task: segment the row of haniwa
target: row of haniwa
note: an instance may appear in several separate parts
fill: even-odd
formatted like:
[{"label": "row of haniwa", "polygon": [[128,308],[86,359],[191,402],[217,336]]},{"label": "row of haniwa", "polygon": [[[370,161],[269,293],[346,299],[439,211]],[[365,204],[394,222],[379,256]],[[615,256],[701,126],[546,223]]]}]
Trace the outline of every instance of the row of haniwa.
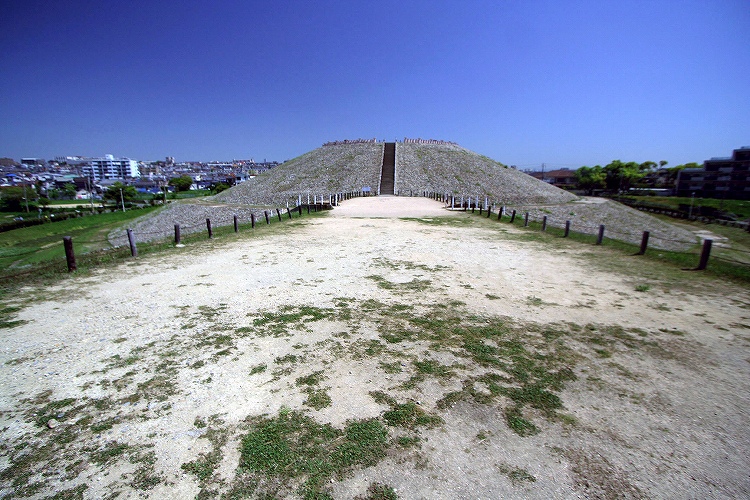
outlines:
[{"label": "row of haniwa", "polygon": [[324,143],[323,146],[328,146],[341,145],[350,144],[373,143],[371,144],[377,143],[377,139],[374,138],[370,139],[363,139],[359,138],[359,139],[350,140],[348,139],[341,141],[333,141]]},{"label": "row of haniwa", "polygon": [[457,143],[449,141],[438,140],[432,139],[427,139],[415,138],[417,139],[409,138],[404,138],[403,143],[410,144],[422,144],[445,145],[457,145]]}]

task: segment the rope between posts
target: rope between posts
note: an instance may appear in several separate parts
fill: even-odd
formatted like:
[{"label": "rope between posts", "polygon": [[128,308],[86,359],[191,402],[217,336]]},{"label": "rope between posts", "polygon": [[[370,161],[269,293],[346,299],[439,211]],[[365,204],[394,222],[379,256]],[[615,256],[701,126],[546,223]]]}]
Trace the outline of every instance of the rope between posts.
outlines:
[{"label": "rope between posts", "polygon": [[731,248],[725,248],[733,252],[743,253],[746,254],[750,254],[750,251],[748,250],[739,249]]},{"label": "rope between posts", "polygon": [[750,262],[744,262],[728,258],[723,256],[713,255],[711,259],[723,261],[729,263],[746,266],[750,266]]}]

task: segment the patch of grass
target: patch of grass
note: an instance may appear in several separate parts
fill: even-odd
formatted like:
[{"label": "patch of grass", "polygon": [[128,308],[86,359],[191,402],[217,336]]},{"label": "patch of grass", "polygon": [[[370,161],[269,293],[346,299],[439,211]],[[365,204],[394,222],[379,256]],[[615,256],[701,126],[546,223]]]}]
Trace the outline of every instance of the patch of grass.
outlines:
[{"label": "patch of grass", "polygon": [[84,494],[88,488],[88,484],[80,484],[80,485],[70,488],[59,491],[51,496],[45,497],[45,500],[83,500]]},{"label": "patch of grass", "polygon": [[635,286],[635,291],[641,292],[645,292],[649,291],[651,287],[647,284],[640,284]]},{"label": "patch of grass", "polygon": [[535,425],[524,417],[519,407],[515,406],[506,409],[504,412],[505,419],[509,428],[521,436],[527,436],[536,434],[540,431]]},{"label": "patch of grass", "polygon": [[536,478],[524,469],[506,464],[500,464],[497,465],[498,470],[509,478],[514,485],[516,485],[525,482],[535,482]]},{"label": "patch of grass", "polygon": [[612,354],[611,352],[605,349],[597,349],[595,348],[594,350],[600,358],[609,358],[613,355]]},{"label": "patch of grass", "polygon": [[104,445],[104,447],[98,449],[90,454],[89,457],[92,462],[98,465],[103,465],[117,459],[127,451],[131,447],[125,443],[118,443],[117,440]]},{"label": "patch of grass", "polygon": [[398,498],[395,491],[391,486],[379,483],[371,483],[367,490],[367,496],[359,496],[355,497],[355,500],[397,500]]},{"label": "patch of grass", "polygon": [[311,373],[310,375],[296,378],[295,385],[299,387],[303,385],[310,386],[315,386],[319,384],[319,383],[326,378],[324,375],[322,370]]},{"label": "patch of grass", "polygon": [[391,405],[392,409],[383,413],[383,418],[388,425],[413,429],[417,427],[434,427],[443,423],[442,418],[436,415],[429,414],[413,401],[408,403]]},{"label": "patch of grass", "polygon": [[412,448],[419,447],[421,440],[419,436],[399,436],[396,440],[397,445],[402,448]]},{"label": "patch of grass", "polygon": [[326,391],[321,389],[314,389],[310,388],[305,391],[308,395],[307,399],[302,403],[306,406],[308,406],[317,410],[330,406],[332,404],[332,400]]},{"label": "patch of grass", "polygon": [[141,399],[152,400],[162,402],[167,400],[178,392],[175,382],[171,378],[164,375],[156,375],[150,379],[137,385],[137,392],[130,398],[135,398],[135,402]]},{"label": "patch of grass", "polygon": [[385,278],[379,275],[368,275],[366,278],[374,281],[379,288],[392,291],[398,290],[399,291],[426,291],[430,286],[432,281],[415,278],[408,282],[394,282],[386,280]]},{"label": "patch of grass", "polygon": [[19,320],[13,319],[16,317],[16,313],[22,309],[21,307],[13,306],[8,306],[0,308],[0,328],[11,328],[22,325],[28,322],[25,320]]},{"label": "patch of grass", "polygon": [[69,418],[74,416],[77,411],[63,411],[63,409],[72,406],[77,400],[73,398],[68,398],[49,402],[43,407],[37,411],[37,416],[35,420],[36,425],[40,427],[45,427],[50,419],[61,419],[67,415]]},{"label": "patch of grass", "polygon": [[129,461],[137,466],[135,471],[131,474],[130,486],[138,490],[149,490],[154,488],[163,482],[164,478],[155,471],[156,455],[154,451],[150,451],[145,453],[138,453],[131,455]]},{"label": "patch of grass", "polygon": [[[328,484],[332,478],[340,478],[354,468],[374,465],[384,457],[387,449],[387,429],[376,419],[349,421],[342,431],[327,424],[320,424],[302,413],[283,408],[275,418],[255,417],[248,420],[250,428],[241,441],[240,468],[260,474],[268,479],[281,483],[278,489],[289,488],[298,480],[303,481],[298,493],[307,498],[320,498],[327,493]],[[271,496],[286,496],[279,490],[265,493]]]},{"label": "patch of grass", "polygon": [[211,428],[201,437],[208,439],[211,445],[211,451],[202,453],[195,459],[181,465],[181,469],[194,474],[205,487],[205,482],[213,476],[214,472],[218,467],[223,457],[221,449],[226,443],[228,439],[228,433],[225,429],[221,428],[222,421],[215,417],[211,417]]},{"label": "patch of grass", "polygon": [[436,377],[440,379],[448,379],[454,376],[455,372],[448,367],[434,360],[426,359],[413,361],[413,365],[416,369],[416,373],[408,380],[402,384],[402,387],[407,389],[416,387],[416,385],[423,381],[428,375]]},{"label": "patch of grass", "polygon": [[534,296],[527,296],[526,301],[527,305],[534,306],[540,306],[544,304],[543,300],[541,298]]},{"label": "patch of grass", "polygon": [[402,368],[400,362],[395,362],[389,363],[381,361],[378,366],[386,373],[390,374],[402,373]]},{"label": "patch of grass", "polygon": [[298,359],[297,355],[292,354],[288,354],[286,355],[281,357],[277,357],[274,359],[274,363],[277,364],[293,364],[297,363]]},{"label": "patch of grass", "polygon": [[266,371],[267,367],[267,366],[264,362],[263,364],[259,364],[252,367],[250,371],[250,375],[254,375]]}]

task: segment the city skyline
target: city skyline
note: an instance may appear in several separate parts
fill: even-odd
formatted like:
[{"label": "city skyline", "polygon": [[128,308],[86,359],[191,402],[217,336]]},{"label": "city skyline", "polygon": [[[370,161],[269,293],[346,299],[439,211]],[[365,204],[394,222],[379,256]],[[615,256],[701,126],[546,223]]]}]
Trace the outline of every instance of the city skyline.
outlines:
[{"label": "city skyline", "polygon": [[350,4],[331,1],[274,3],[227,1],[106,4],[78,1],[59,3],[9,1],[0,26],[0,61],[5,73],[0,85],[0,156],[51,158],[70,155],[127,157],[155,161],[171,155],[181,162],[244,159],[287,161],[331,140],[370,138],[391,140],[416,137],[448,140],[504,163],[528,169],[545,163],[550,168],[603,164],[613,161],[669,161],[669,166],[729,155],[733,149],[750,145],[750,63],[746,56],[750,30],[750,12],[745,1],[569,2],[379,2]]}]

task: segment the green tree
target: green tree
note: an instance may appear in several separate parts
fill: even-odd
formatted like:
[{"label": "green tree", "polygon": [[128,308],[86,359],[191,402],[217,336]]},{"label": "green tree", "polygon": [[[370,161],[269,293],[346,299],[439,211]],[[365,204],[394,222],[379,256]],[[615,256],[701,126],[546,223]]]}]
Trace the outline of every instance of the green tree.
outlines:
[{"label": "green tree", "polygon": [[112,200],[115,205],[123,202],[128,202],[134,200],[137,196],[137,192],[134,186],[125,185],[118,181],[104,191],[104,200]]},{"label": "green tree", "polygon": [[169,185],[175,187],[178,192],[188,191],[191,187],[193,183],[193,179],[187,175],[182,176],[173,178],[169,180]]},{"label": "green tree", "polygon": [[76,195],[77,191],[76,186],[72,183],[66,183],[63,187],[63,194],[66,199],[74,199]]},{"label": "green tree", "polygon": [[625,163],[618,160],[614,160],[603,168],[606,175],[606,186],[608,190],[616,192],[626,191],[644,177],[645,174],[649,167],[649,164],[654,162],[646,162],[642,164],[635,162],[629,162]]},{"label": "green tree", "polygon": [[640,164],[640,170],[645,173],[644,174],[656,169],[658,165],[656,162],[651,161],[647,161]]},{"label": "green tree", "polygon": [[217,194],[229,188],[230,187],[229,185],[225,183],[220,182],[218,183],[212,184],[210,190],[216,194]]},{"label": "green tree", "polygon": [[20,212],[25,210],[25,205],[24,192],[22,187],[3,187],[0,191],[0,208],[2,211],[13,212]]},{"label": "green tree", "polygon": [[593,167],[583,166],[575,171],[575,178],[579,189],[583,189],[587,191],[590,196],[595,189],[603,189],[605,186],[606,175],[601,166],[597,165]]}]

